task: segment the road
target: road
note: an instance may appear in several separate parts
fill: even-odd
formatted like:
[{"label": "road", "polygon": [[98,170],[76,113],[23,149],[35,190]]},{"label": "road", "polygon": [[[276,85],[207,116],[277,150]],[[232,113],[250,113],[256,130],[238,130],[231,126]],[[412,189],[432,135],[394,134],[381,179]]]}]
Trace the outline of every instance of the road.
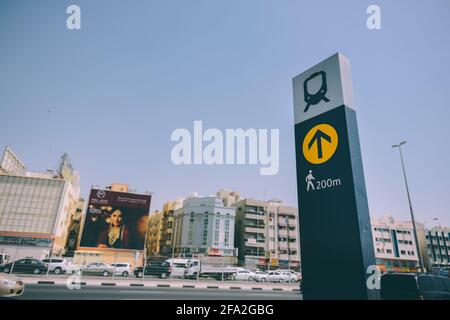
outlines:
[{"label": "road", "polygon": [[26,285],[26,289],[23,295],[17,299],[34,300],[58,300],[62,299],[67,300],[76,299],[99,300],[203,300],[300,300],[302,295],[298,292],[278,292],[251,290],[198,289],[180,288],[147,288],[133,287],[134,288],[125,287],[83,286],[80,290],[69,290],[65,285]]}]

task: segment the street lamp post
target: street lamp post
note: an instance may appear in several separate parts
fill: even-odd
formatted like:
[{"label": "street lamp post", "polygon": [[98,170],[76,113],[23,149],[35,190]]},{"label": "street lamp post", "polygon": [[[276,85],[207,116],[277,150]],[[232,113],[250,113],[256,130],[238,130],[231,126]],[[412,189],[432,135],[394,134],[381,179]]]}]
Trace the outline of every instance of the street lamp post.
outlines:
[{"label": "street lamp post", "polygon": [[393,145],[392,147],[394,148],[398,148],[399,150],[402,167],[405,183],[410,211],[413,227],[413,231],[416,244],[416,249],[418,254],[420,269],[421,269],[421,273],[424,273],[424,266],[421,253],[419,244],[418,239],[416,227],[411,200],[409,192],[409,188],[408,186],[405,168],[403,158],[401,147],[402,145],[406,144],[406,141],[403,141],[397,145]]}]

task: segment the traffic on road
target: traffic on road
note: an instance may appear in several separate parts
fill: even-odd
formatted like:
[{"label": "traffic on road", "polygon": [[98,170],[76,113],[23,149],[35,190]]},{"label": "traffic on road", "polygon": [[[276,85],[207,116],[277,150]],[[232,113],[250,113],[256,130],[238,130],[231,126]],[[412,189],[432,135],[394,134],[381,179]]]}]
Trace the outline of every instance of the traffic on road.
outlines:
[{"label": "traffic on road", "polygon": [[41,260],[29,258],[22,259],[12,262],[0,266],[0,271],[6,274],[32,274],[37,275],[50,274],[54,275],[75,274],[81,276],[94,276],[109,277],[116,276],[124,278],[132,277],[141,278],[148,276],[164,279],[170,278],[197,279],[203,279],[207,278],[219,280],[252,282],[297,283],[301,283],[301,274],[293,270],[286,269],[272,270],[266,270],[248,269],[241,267],[207,265],[196,259],[168,259],[161,261],[150,261],[144,266],[134,268],[128,263],[117,262],[110,265],[102,262],[95,262],[87,264],[76,265],[66,259],[56,257]]}]

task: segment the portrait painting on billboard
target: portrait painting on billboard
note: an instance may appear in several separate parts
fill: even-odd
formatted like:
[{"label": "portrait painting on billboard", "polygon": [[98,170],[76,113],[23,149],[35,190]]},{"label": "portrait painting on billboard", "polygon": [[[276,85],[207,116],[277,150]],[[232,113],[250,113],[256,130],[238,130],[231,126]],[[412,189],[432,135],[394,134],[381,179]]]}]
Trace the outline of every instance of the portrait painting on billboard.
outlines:
[{"label": "portrait painting on billboard", "polygon": [[84,226],[80,243],[80,247],[98,248],[105,249],[116,249],[143,250],[147,230],[149,209],[151,196],[100,190],[92,190],[84,222]]}]

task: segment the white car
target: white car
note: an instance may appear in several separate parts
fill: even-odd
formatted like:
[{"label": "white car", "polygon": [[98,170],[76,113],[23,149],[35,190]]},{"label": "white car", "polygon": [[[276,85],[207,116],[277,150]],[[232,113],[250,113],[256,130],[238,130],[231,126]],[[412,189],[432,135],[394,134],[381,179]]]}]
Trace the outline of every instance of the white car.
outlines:
[{"label": "white car", "polygon": [[67,259],[55,257],[56,258],[47,258],[42,260],[45,264],[45,266],[49,269],[49,273],[60,274],[62,274],[66,272],[69,268],[69,263]]},{"label": "white car", "polygon": [[270,271],[268,272],[256,272],[255,275],[255,280],[259,282],[279,282],[277,283],[289,282],[289,276],[285,275],[278,271]]},{"label": "white car", "polygon": [[133,270],[130,263],[114,263],[110,265],[114,268],[114,275],[119,275],[123,277],[127,277],[131,274],[133,274]]},{"label": "white car", "polygon": [[268,278],[268,273],[263,271],[255,271],[254,274],[253,279],[258,282],[267,282]]},{"label": "white car", "polygon": [[235,276],[235,280],[246,281],[254,281],[255,277],[255,273],[247,269],[241,269],[243,270],[238,270]]},{"label": "white car", "polygon": [[[292,275],[290,282],[297,282],[301,281],[301,273],[293,271],[294,270],[285,269],[281,269],[279,270],[275,270],[283,273],[291,273]],[[294,279],[294,281],[291,280]]]},{"label": "white car", "polygon": [[283,282],[289,283],[293,283],[297,282],[297,276],[292,272],[286,271],[288,272],[280,272],[280,275]]}]

